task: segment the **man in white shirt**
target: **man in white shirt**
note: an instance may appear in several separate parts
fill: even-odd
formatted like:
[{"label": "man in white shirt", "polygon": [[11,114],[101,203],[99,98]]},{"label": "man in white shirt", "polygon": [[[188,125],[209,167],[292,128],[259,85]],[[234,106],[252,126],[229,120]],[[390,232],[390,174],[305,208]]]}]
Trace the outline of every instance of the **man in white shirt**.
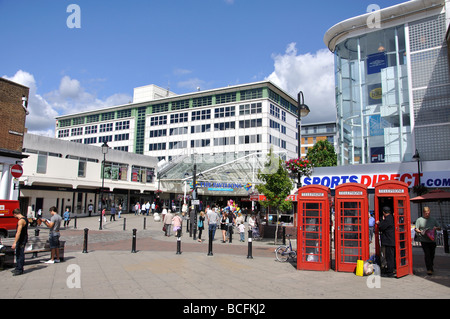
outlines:
[{"label": "man in white shirt", "polygon": [[209,231],[213,232],[211,234],[212,240],[214,240],[215,233],[217,226],[218,221],[219,223],[219,216],[216,212],[216,208],[211,209],[207,208],[207,216]]}]

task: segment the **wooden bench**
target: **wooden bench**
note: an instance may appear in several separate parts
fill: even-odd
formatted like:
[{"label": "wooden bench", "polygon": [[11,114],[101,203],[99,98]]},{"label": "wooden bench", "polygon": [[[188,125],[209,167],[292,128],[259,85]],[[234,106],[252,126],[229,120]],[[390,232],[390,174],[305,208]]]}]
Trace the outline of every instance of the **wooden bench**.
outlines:
[{"label": "wooden bench", "polygon": [[[48,238],[40,237],[32,236],[34,237],[29,237],[28,241],[25,247],[25,256],[32,253],[32,258],[38,257],[38,253],[47,252],[52,252],[49,243]],[[11,239],[2,239],[1,243],[5,246],[0,250],[0,269],[3,269],[8,266],[13,267],[15,260],[15,249],[10,249],[15,239],[9,238]],[[60,260],[64,262],[64,255],[65,241],[60,241],[59,254]]]}]

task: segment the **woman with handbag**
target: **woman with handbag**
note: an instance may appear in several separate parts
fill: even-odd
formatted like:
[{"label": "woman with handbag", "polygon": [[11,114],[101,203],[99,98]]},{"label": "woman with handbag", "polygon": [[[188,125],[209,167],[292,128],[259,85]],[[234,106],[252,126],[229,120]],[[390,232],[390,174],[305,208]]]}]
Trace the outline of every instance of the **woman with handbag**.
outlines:
[{"label": "woman with handbag", "polygon": [[198,229],[199,231],[198,242],[202,242],[201,236],[204,229],[205,214],[202,210],[199,215],[198,222]]},{"label": "woman with handbag", "polygon": [[439,222],[437,220],[430,216],[430,211],[429,207],[423,207],[423,216],[418,218],[415,223],[416,241],[421,242],[421,245],[424,252],[426,266],[428,275],[432,275],[434,270],[433,268],[434,264],[434,260],[436,247],[436,239],[435,241],[436,230],[441,230]]}]

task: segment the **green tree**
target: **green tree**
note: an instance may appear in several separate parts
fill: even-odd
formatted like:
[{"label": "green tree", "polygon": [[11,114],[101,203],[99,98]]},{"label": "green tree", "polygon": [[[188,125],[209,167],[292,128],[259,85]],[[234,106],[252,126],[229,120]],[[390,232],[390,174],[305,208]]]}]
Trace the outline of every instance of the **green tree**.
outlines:
[{"label": "green tree", "polygon": [[337,155],[333,145],[327,140],[321,140],[316,143],[312,148],[308,149],[307,155],[307,159],[313,163],[314,167],[322,167],[337,166]]},{"label": "green tree", "polygon": [[260,193],[265,195],[267,201],[260,201],[259,203],[264,207],[269,207],[276,211],[277,219],[274,242],[275,246],[277,243],[278,223],[280,216],[280,212],[292,209],[292,204],[290,201],[286,201],[287,196],[288,196],[293,188],[293,185],[288,172],[285,168],[281,159],[273,154],[272,149],[268,155],[268,159],[263,170],[258,172],[258,179],[265,183],[256,186],[256,188]]}]

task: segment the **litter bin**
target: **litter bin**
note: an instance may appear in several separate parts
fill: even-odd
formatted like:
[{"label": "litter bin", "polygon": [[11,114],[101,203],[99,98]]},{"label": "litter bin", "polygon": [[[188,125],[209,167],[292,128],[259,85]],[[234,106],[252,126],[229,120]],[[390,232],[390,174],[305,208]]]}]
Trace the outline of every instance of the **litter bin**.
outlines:
[{"label": "litter bin", "polygon": [[14,266],[14,262],[15,252],[11,247],[12,246],[4,246],[0,248],[0,270],[7,268],[10,268]]}]

